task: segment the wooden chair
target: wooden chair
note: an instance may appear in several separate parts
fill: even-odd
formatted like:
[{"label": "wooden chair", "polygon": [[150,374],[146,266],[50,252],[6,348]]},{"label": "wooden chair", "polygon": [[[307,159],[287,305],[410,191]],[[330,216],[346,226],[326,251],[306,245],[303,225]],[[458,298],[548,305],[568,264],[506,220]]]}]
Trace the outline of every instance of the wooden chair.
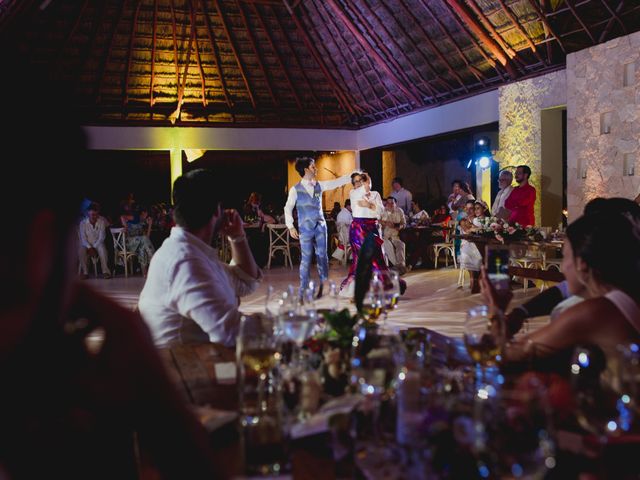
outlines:
[{"label": "wooden chair", "polygon": [[437,269],[439,257],[441,252],[445,252],[445,264],[448,268],[448,262],[449,256],[453,259],[454,268],[458,269],[455,253],[455,249],[454,244],[452,239],[455,231],[455,223],[453,226],[448,228],[445,231],[445,235],[444,242],[441,242],[433,244],[434,254],[434,268]]},{"label": "wooden chair", "polygon": [[126,239],[126,230],[121,227],[119,228],[109,228],[112,236],[114,248],[114,258],[116,265],[119,258],[122,258],[124,265],[125,277],[128,277],[129,268],[133,273],[133,265],[132,261],[136,254],[127,250]]},{"label": "wooden chair", "polygon": [[267,269],[270,269],[273,256],[278,252],[282,252],[284,259],[284,266],[286,267],[289,262],[289,268],[292,269],[293,265],[291,257],[291,244],[289,230],[284,224],[268,224],[267,228],[269,232],[269,245]]}]

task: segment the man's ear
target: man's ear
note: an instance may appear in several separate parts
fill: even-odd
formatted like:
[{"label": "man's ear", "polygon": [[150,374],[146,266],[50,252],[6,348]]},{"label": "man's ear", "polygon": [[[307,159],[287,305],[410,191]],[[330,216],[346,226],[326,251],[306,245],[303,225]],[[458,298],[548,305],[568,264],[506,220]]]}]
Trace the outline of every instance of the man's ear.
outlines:
[{"label": "man's ear", "polygon": [[50,210],[42,210],[36,214],[27,232],[26,247],[26,272],[27,276],[26,283],[29,289],[29,297],[38,297],[42,292],[50,276],[55,261],[56,249],[56,237],[55,214]]}]

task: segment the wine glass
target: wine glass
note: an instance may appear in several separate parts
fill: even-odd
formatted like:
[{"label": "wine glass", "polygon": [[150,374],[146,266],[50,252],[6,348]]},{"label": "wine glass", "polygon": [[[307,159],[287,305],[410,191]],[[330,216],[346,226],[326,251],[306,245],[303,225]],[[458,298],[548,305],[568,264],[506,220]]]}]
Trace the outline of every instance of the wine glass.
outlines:
[{"label": "wine glass", "polygon": [[379,278],[382,283],[383,291],[382,290],[383,306],[383,324],[386,324],[389,311],[390,311],[396,308],[400,295],[400,281],[398,272],[391,270],[379,272]]},{"label": "wine glass", "polygon": [[363,300],[362,314],[368,322],[376,322],[382,313],[384,304],[384,285],[378,272],[374,272],[370,281],[368,289]]},{"label": "wine glass", "polygon": [[504,319],[490,316],[489,307],[485,305],[479,305],[468,310],[465,323],[464,340],[467,351],[476,365],[476,371],[480,373],[477,377],[478,394],[491,396],[495,389],[484,389],[486,378],[486,368],[496,366],[501,359],[501,355],[505,340],[505,324]]}]

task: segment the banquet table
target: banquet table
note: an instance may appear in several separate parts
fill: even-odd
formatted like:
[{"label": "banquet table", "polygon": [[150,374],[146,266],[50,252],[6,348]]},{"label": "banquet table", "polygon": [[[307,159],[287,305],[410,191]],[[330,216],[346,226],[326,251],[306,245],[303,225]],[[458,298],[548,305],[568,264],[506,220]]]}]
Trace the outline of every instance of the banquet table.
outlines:
[{"label": "banquet table", "polygon": [[432,259],[432,250],[431,246],[435,243],[443,241],[441,226],[409,226],[400,230],[399,237],[406,245],[407,250],[406,255],[407,259],[406,261],[407,265],[415,266],[419,259],[422,258],[422,265],[429,264]]}]

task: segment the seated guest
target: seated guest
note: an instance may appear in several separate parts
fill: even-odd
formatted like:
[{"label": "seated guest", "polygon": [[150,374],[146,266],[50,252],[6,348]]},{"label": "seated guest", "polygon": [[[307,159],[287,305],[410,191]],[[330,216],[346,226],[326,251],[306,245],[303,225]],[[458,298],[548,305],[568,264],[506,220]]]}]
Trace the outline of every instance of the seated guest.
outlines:
[{"label": "seated guest", "polygon": [[89,206],[86,218],[82,220],[79,226],[79,236],[80,244],[79,253],[81,269],[84,276],[88,276],[88,271],[87,266],[88,256],[99,257],[103,276],[106,280],[112,276],[108,266],[107,258],[107,250],[105,244],[106,232],[108,227],[108,223],[106,219],[99,215],[99,207],[94,203]]},{"label": "seated guest", "polygon": [[[139,310],[151,329],[156,345],[161,346],[215,342],[231,345],[235,343],[239,325],[239,297],[250,294],[254,291],[262,277],[247,242],[242,220],[236,210],[222,210],[215,174],[209,170],[197,169],[184,174],[175,181],[173,193],[176,226],[152,259],[147,280],[139,298]],[[231,265],[224,264],[218,258],[216,250],[210,246],[215,235],[227,235],[233,252]]]},{"label": "seated guest", "polygon": [[247,200],[244,204],[243,209],[243,217],[244,221],[248,223],[252,223],[256,222],[260,219],[262,215],[261,204],[262,197],[260,193],[256,192],[252,192]]},{"label": "seated guest", "polygon": [[482,227],[487,216],[490,213],[485,202],[481,200],[477,200],[474,204],[474,216],[472,221],[473,225],[477,228],[481,228]]},{"label": "seated guest", "polygon": [[[130,213],[126,213],[121,216],[121,221],[126,233],[126,243],[127,251],[134,253],[140,266],[142,275],[146,277],[149,264],[155,252],[155,248],[151,240],[151,231],[153,224],[153,219],[149,216],[147,208],[141,207],[138,212]],[[119,261],[124,261],[120,256]]]},{"label": "seated guest", "polygon": [[454,216],[458,212],[464,209],[467,201],[475,199],[468,184],[460,180],[454,180],[452,183],[452,192],[449,196],[447,202],[450,213]]},{"label": "seated guest", "polygon": [[405,243],[399,237],[400,230],[406,226],[406,219],[403,211],[397,205],[396,199],[390,196],[385,201],[385,208],[381,215],[381,223],[383,230],[384,250],[390,263],[397,268],[400,274],[404,274],[406,271],[405,257],[406,249]]},{"label": "seated guest", "polygon": [[349,244],[349,231],[353,219],[351,207],[351,199],[346,199],[343,207],[336,217],[336,227],[339,245],[333,253],[332,257],[338,260],[343,261],[346,254],[346,248]]},{"label": "seated guest", "polygon": [[[469,240],[463,239],[460,246],[460,254],[458,260],[459,268],[469,271],[470,275],[470,281],[471,293],[474,294],[480,292],[480,286],[478,280],[482,264],[482,256],[475,243]],[[477,228],[474,224],[476,204],[474,200],[468,200],[465,207],[467,216],[460,221],[459,225],[460,231],[462,235],[468,235],[476,232]]]},{"label": "seated guest", "polygon": [[434,214],[431,220],[431,226],[441,226],[446,227],[451,220],[451,216],[448,212],[446,205],[442,205],[434,211]]},{"label": "seated guest", "polygon": [[[566,280],[555,286],[545,290],[523,304],[515,307],[507,316],[507,332],[509,336],[513,335],[518,332],[527,319],[540,316],[550,315],[552,320],[557,319],[557,314],[567,306],[574,303],[579,299],[572,297],[587,298],[586,288],[575,279],[569,288],[570,277],[575,275],[573,264],[563,264],[563,270]],[[610,215],[627,213],[640,222],[640,206],[625,198],[600,198],[591,199],[584,207],[584,214],[588,215],[600,213]]]},{"label": "seated guest", "polygon": [[411,211],[409,214],[409,221],[412,226],[420,226],[429,225],[430,218],[428,213],[420,207],[418,200],[411,200]]},{"label": "seated guest", "polygon": [[[504,355],[507,361],[518,361],[553,355],[579,345],[595,345],[607,354],[616,352],[617,346],[640,341],[640,284],[638,280],[640,273],[640,222],[628,214],[608,214],[598,213],[581,217],[567,227],[567,241],[564,245],[563,270],[574,270],[578,281],[586,288],[588,299],[561,312],[556,320],[534,332],[524,336],[517,341],[509,343]],[[510,299],[510,295],[497,294],[485,273],[482,277],[482,287],[493,312],[503,311]],[[570,290],[574,283],[569,283]]]},{"label": "seated guest", "polygon": [[339,202],[334,202],[333,208],[332,209],[329,213],[329,218],[336,220],[338,215],[340,212],[342,210]]},{"label": "seated guest", "polygon": [[[84,132],[73,117],[65,86],[42,80],[41,71],[11,59],[15,48],[3,52],[3,65],[11,71],[20,71],[22,76],[5,75],[0,78],[0,91],[11,92],[3,103],[13,114],[4,127],[3,155],[8,159],[25,158],[24,138],[36,109],[56,113],[56,119],[44,128],[37,128],[38,141],[30,143],[27,156],[34,175],[25,171],[24,162],[7,161],[2,174],[22,185],[20,203],[6,187],[0,193],[3,204],[16,206],[5,211],[3,217],[11,226],[11,235],[0,236],[0,277],[4,280],[0,295],[0,374],[3,382],[0,402],[0,476],[4,479],[129,479],[138,478],[137,453],[150,461],[163,479],[193,478],[208,479],[218,476],[206,434],[171,383],[145,325],[139,316],[75,279],[77,221],[82,195],[77,178],[68,172],[88,172]],[[51,159],[53,152],[64,154],[64,168]],[[97,343],[91,338],[100,331],[101,341]],[[133,438],[141,439],[136,453]]]}]

